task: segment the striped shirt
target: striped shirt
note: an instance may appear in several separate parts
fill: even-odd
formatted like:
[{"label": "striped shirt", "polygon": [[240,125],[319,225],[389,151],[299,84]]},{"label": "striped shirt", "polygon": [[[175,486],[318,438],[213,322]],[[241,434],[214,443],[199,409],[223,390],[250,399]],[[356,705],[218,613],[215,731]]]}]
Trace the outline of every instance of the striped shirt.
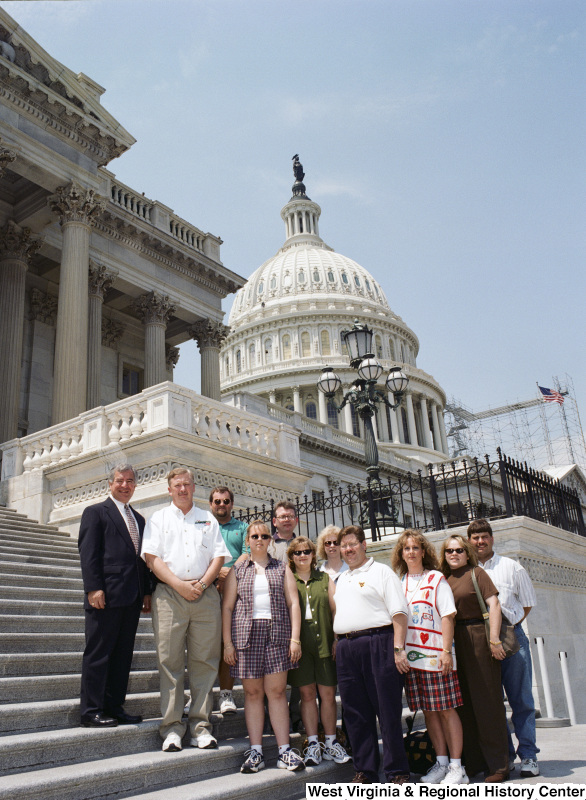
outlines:
[{"label": "striped shirt", "polygon": [[499,601],[504,614],[513,625],[519,623],[524,615],[524,608],[536,606],[537,601],[535,592],[530,578],[522,565],[510,558],[501,556],[494,553],[491,558],[484,563],[478,565],[484,568],[499,591]]}]

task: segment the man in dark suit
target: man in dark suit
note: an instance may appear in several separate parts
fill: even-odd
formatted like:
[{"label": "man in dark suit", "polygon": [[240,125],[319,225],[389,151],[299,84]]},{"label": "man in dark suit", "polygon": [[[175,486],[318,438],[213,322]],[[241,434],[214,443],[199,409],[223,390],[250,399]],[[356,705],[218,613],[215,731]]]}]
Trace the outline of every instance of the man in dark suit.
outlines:
[{"label": "man in dark suit", "polygon": [[141,611],[150,612],[151,588],[150,573],[140,555],[145,519],[128,505],[136,486],[135,470],[128,464],[121,464],[112,469],[109,478],[110,496],[105,501],[85,508],[82,516],[78,541],[85,595],[85,632],[86,644],[83,657],[81,683],[81,725],[85,727],[113,727],[119,724],[136,724],[142,722],[142,717],[128,714],[123,710],[133,653],[135,636]]}]

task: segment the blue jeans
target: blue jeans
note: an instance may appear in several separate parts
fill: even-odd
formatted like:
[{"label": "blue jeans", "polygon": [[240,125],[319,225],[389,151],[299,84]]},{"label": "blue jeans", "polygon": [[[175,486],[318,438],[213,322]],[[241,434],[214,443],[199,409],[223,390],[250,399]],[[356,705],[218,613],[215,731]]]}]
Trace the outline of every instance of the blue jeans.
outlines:
[{"label": "blue jeans", "polygon": [[[535,758],[539,750],[536,745],[535,709],[532,691],[532,664],[529,641],[519,622],[515,627],[515,633],[520,645],[520,650],[514,655],[500,662],[501,666],[502,683],[512,710],[512,718],[515,735],[518,741],[517,753],[520,759]],[[515,750],[511,735],[508,730],[509,755],[512,760],[515,756]]]}]

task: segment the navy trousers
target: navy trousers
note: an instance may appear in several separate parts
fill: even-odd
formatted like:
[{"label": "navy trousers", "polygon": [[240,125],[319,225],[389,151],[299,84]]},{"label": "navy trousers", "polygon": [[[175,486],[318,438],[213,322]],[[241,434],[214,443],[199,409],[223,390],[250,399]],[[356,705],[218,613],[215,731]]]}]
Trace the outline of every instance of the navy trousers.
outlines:
[{"label": "navy trousers", "polygon": [[351,639],[339,638],[336,654],[338,682],[345,721],[351,744],[355,769],[363,773],[371,780],[377,782],[380,764],[377,727],[377,716],[379,722],[383,744],[383,770],[387,780],[410,771],[404,747],[402,728],[402,695],[404,679],[395,667],[393,647],[394,637],[392,629],[379,634],[369,635]]}]

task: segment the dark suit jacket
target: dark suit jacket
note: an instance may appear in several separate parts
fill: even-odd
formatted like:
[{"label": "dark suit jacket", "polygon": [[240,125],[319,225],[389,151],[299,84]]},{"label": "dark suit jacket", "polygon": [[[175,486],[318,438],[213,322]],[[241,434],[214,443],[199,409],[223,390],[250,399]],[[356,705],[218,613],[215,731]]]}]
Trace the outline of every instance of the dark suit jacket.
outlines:
[{"label": "dark suit jacket", "polygon": [[[85,597],[85,609],[91,609],[86,596],[89,591],[104,590],[107,607],[112,608],[131,605],[137,598],[151,593],[151,574],[142,558],[136,553],[126,524],[114,502],[109,497],[106,501],[90,506],[84,510],[81,520],[78,544],[80,555]],[[138,525],[141,543],[145,524],[144,518],[133,510]]]}]

